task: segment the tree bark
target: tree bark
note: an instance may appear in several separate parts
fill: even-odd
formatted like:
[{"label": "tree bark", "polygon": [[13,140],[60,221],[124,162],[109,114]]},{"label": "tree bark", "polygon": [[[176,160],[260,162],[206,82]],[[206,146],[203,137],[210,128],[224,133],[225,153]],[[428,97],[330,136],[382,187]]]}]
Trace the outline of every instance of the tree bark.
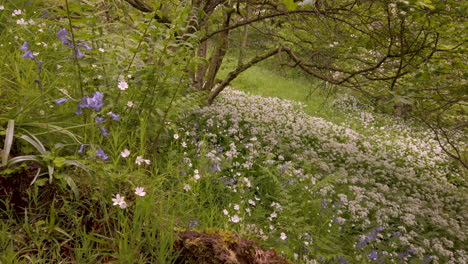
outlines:
[{"label": "tree bark", "polygon": [[[203,90],[207,90],[209,91],[213,88],[215,81],[216,76],[221,66],[223,60],[228,48],[229,34],[229,30],[222,32],[219,36],[219,41],[211,57],[207,75],[205,79],[206,80],[203,86]],[[229,26],[230,21],[232,14],[234,10],[228,10],[226,13],[226,18],[223,24],[225,27]]]}]

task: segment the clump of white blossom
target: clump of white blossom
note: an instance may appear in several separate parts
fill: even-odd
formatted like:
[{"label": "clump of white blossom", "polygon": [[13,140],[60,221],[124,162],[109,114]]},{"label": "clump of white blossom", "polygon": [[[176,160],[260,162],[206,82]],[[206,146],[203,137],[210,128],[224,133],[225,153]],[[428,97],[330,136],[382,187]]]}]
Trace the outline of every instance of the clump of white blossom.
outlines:
[{"label": "clump of white blossom", "polygon": [[[348,260],[341,256],[335,256],[334,260],[355,263],[362,262],[362,258],[383,262],[456,263],[467,263],[465,245],[468,214],[466,209],[467,195],[465,186],[455,186],[447,180],[452,177],[461,177],[430,132],[426,131],[414,133],[403,123],[394,122],[378,126],[371,111],[359,107],[358,102],[339,106],[348,108],[355,119],[363,121],[369,130],[375,130],[373,134],[362,134],[346,125],[338,125],[320,118],[308,116],[302,109],[302,104],[276,98],[266,98],[228,89],[213,105],[193,111],[193,122],[185,128],[188,143],[197,147],[198,153],[209,159],[212,165],[208,171],[220,179],[228,194],[240,198],[242,202],[221,210],[220,215],[226,216],[226,221],[242,225],[263,239],[282,239],[297,251],[306,263],[314,256],[307,253],[322,249],[314,242],[322,237],[337,239],[332,234],[337,232],[351,242],[347,244],[340,239],[335,242],[343,247],[337,251],[346,252]],[[262,216],[264,221],[262,227],[249,220],[252,215]],[[257,198],[258,193],[275,192],[268,198]],[[267,189],[273,184],[277,187],[276,191]],[[185,164],[193,164],[187,156]],[[272,183],[267,182],[272,178],[276,180]],[[267,172],[273,174],[266,177]]]}]

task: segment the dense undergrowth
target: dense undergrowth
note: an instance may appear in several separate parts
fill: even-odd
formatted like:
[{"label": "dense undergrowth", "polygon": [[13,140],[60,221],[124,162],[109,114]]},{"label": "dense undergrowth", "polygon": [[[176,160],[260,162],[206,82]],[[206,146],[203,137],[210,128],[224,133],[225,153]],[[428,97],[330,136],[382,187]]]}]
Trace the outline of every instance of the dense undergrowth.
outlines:
[{"label": "dense undergrowth", "polygon": [[[183,60],[183,54],[190,53],[190,39],[181,41],[174,38],[175,29],[139,22],[123,9],[112,15],[93,11],[92,5],[71,3],[69,7],[52,4],[46,8],[36,2],[0,1],[0,80],[0,142],[2,163],[0,169],[0,263],[184,263],[184,254],[174,248],[179,234],[189,230],[210,232],[214,230],[226,240],[233,240],[235,232],[266,249],[272,248],[295,263],[466,263],[466,175],[442,151],[431,133],[401,120],[378,114],[354,97],[336,97],[326,111],[317,113],[327,96],[311,96],[309,108],[299,102],[254,95],[231,89],[223,93],[212,106],[203,106],[204,94],[190,89],[186,69],[200,62]],[[300,98],[304,82],[290,80],[288,84]],[[264,94],[286,97],[295,93],[278,94],[264,90]],[[242,83],[233,83],[244,90]]]}]

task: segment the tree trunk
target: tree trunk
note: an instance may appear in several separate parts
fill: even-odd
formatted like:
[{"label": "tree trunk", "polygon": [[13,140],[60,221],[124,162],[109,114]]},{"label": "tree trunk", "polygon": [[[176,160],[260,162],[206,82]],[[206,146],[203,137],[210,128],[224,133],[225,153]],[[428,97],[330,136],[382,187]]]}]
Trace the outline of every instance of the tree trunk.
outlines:
[{"label": "tree trunk", "polygon": [[[210,61],[207,75],[205,80],[205,84],[203,86],[203,90],[207,90],[210,91],[213,87],[215,83],[215,79],[218,72],[220,68],[225,55],[227,51],[228,47],[229,29],[224,32],[220,33],[218,42],[215,49],[212,54]],[[230,21],[233,10],[226,11],[226,18],[224,23],[224,27],[229,26]]]},{"label": "tree trunk", "polygon": [[[198,66],[197,71],[196,70],[193,86],[194,86],[196,90],[202,90],[204,85],[204,78],[206,74],[206,72],[208,68],[208,63],[204,63],[204,64]],[[198,57],[206,58],[207,54],[208,46],[208,41],[203,41],[205,42],[201,43],[198,49],[197,54]]]}]

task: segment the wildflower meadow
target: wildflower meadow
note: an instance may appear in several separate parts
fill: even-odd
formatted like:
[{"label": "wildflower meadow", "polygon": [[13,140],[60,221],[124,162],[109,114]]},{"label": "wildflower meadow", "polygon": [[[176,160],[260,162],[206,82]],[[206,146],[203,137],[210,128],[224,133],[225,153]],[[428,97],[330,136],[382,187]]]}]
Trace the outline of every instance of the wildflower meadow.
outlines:
[{"label": "wildflower meadow", "polygon": [[464,28],[466,5],[457,1],[402,0],[368,1],[295,1],[281,0],[253,1],[197,0],[191,1],[121,0],[0,0],[0,264],[29,263],[223,263],[235,264],[330,263],[385,263],[462,264],[468,262],[467,244],[468,204],[467,184],[466,45]]}]

